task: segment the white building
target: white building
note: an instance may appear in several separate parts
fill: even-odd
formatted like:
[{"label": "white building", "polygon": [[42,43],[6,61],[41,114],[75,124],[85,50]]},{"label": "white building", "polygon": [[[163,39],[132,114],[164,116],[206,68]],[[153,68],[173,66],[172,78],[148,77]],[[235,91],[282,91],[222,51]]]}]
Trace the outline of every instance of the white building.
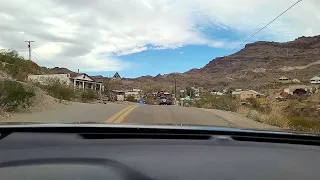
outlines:
[{"label": "white building", "polygon": [[28,76],[28,80],[32,82],[37,82],[43,85],[47,85],[52,84],[57,82],[63,84],[70,86],[73,86],[74,88],[83,89],[92,89],[101,92],[103,88],[101,79],[96,79],[84,73],[80,74],[74,73],[75,74],[71,74],[67,73],[69,74],[56,74],[36,75],[30,75]]},{"label": "white building", "polygon": [[314,76],[314,77],[310,79],[310,83],[313,84],[320,84],[320,77],[318,76]]},{"label": "white building", "polygon": [[287,83],[290,82],[289,78],[288,78],[284,76],[283,76],[279,78],[278,81],[283,83]]}]

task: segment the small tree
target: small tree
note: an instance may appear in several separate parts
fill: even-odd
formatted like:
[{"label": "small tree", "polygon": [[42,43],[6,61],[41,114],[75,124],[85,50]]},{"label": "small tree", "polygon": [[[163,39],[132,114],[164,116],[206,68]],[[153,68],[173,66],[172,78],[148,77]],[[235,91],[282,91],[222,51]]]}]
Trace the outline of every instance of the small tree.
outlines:
[{"label": "small tree", "polygon": [[136,101],[134,96],[130,95],[129,94],[126,98],[127,101],[131,102],[135,102]]},{"label": "small tree", "polygon": [[195,95],[195,90],[190,87],[187,87],[186,90],[187,96],[194,97]]}]

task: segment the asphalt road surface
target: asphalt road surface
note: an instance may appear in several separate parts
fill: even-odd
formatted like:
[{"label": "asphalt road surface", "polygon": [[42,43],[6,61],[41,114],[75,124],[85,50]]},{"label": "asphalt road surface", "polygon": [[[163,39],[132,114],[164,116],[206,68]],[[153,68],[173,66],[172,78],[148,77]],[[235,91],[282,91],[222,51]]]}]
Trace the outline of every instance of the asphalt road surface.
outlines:
[{"label": "asphalt road surface", "polygon": [[[218,126],[229,127],[252,128],[259,128],[261,123],[257,127],[257,122],[246,119],[242,121],[243,117],[239,117],[229,112],[220,112],[216,114],[212,111],[194,108],[181,107],[176,105],[167,106],[165,105],[146,105],[134,104],[130,105],[120,104],[96,104],[74,103],[70,105],[65,105],[59,108],[33,113],[21,114],[14,117],[3,121],[6,122],[43,123],[57,124],[64,123],[113,123],[136,124],[172,124],[199,125]],[[220,115],[223,113],[223,117]]]}]

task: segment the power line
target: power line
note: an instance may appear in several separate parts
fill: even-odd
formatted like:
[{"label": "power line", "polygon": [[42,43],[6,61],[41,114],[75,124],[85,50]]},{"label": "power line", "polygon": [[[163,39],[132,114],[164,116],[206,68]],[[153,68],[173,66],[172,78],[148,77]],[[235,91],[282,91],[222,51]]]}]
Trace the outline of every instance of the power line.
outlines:
[{"label": "power line", "polygon": [[35,52],[31,50],[32,54],[33,53],[47,63],[53,66],[54,67],[56,67],[54,64],[46,60]]},{"label": "power line", "polygon": [[248,38],[244,40],[244,41],[234,48],[228,53],[230,53],[235,50],[241,46],[246,42],[256,35],[257,34],[264,29],[269,25],[272,23],[288,11],[300,2],[303,0],[299,0],[296,2],[280,14],[275,18],[272,20],[267,24],[253,34]]}]

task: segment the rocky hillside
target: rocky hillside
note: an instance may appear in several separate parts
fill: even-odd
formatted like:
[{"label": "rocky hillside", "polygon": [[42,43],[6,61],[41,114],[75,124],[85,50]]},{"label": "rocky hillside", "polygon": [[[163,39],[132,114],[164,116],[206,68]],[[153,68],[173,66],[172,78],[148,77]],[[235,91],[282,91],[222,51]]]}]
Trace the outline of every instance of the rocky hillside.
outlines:
[{"label": "rocky hillside", "polygon": [[271,82],[276,82],[280,76],[285,76],[289,78],[296,78],[302,81],[309,81],[309,79],[316,75],[320,75],[320,36],[316,36],[312,37],[301,37],[289,42],[282,43],[274,42],[263,42],[263,41],[247,44],[243,49],[238,52],[228,56],[215,58],[202,68],[198,69],[194,69],[180,74],[176,73],[165,75],[159,75],[155,77],[148,76],[140,77],[136,79],[126,80],[126,83],[137,86],[143,86],[162,85],[168,87],[174,85],[174,79],[177,79],[178,86],[201,86],[208,89],[217,89],[225,87],[248,88],[257,88],[265,85]]},{"label": "rocky hillside", "polygon": [[[168,90],[172,90],[176,81],[178,89],[188,86],[193,86],[202,87],[206,89],[221,89],[226,87],[245,88],[257,88],[262,87],[272,82],[276,82],[280,76],[285,76],[292,79],[296,78],[302,81],[307,81],[315,75],[320,75],[320,36],[312,37],[301,37],[289,42],[284,43],[259,41],[254,43],[248,44],[241,50],[229,56],[215,58],[202,68],[198,69],[192,69],[184,73],[174,73],[154,76],[144,76],[137,78],[122,78],[122,80],[114,83],[114,88],[121,89],[139,88],[144,89],[158,89],[163,88]],[[40,67],[34,63],[20,60],[17,54],[10,52],[10,59],[0,58],[3,63],[15,64],[21,70],[26,69],[26,73],[74,73],[66,68],[61,68],[57,67],[52,69]]]}]

